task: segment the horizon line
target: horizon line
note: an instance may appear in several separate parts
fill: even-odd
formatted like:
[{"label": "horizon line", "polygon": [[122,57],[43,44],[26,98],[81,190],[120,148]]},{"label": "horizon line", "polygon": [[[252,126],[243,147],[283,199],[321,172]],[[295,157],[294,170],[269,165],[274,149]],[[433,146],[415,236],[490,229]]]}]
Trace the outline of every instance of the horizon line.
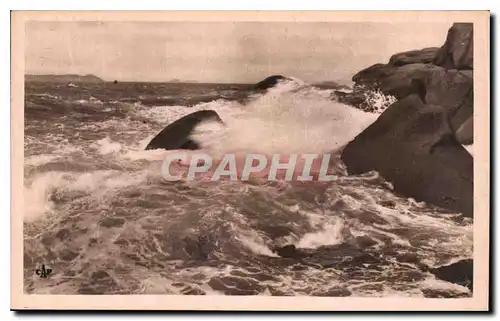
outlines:
[{"label": "horizon line", "polygon": [[[100,79],[104,82],[131,82],[154,83],[183,83],[196,84],[194,83],[203,84],[237,84],[246,85],[255,84],[271,76],[278,75],[282,74],[270,74],[270,75],[260,79],[253,82],[235,82],[213,81],[203,81],[191,79],[187,79],[185,80],[177,78],[173,78],[168,80],[155,80],[121,79],[112,79],[104,77],[89,73],[90,74],[66,73],[62,74],[58,73],[25,73],[24,76],[77,76],[81,77],[90,76],[95,77]],[[314,84],[318,84],[326,82],[334,82],[340,85],[349,85],[339,80],[335,80],[329,79],[328,80],[310,81],[305,81]],[[304,79],[298,78],[302,80]]]}]

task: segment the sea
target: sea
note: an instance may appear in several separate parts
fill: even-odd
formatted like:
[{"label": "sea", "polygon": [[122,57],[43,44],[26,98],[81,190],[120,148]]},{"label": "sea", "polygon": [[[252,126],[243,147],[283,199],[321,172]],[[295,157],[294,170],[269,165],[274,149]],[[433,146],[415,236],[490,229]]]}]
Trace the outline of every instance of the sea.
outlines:
[{"label": "sea", "polygon": [[[338,156],[344,146],[377,118],[393,99],[379,93],[371,96],[375,112],[366,112],[339,102],[333,89],[319,88],[294,78],[264,92],[256,92],[251,85],[235,84],[109,82],[90,84],[66,84],[31,82],[25,83],[24,195],[24,292],[32,294],[145,294],[384,297],[468,297],[473,294],[467,287],[437,279],[429,270],[473,257],[473,221],[456,213],[395,194],[392,185],[375,172],[349,176]],[[207,123],[197,127],[192,136],[205,150],[218,155],[235,151],[274,154],[333,152],[337,180],[325,183],[250,181],[165,181],[161,171],[162,162],[170,151],[144,149],[150,140],[171,122],[197,110],[215,110],[226,125]],[[49,277],[42,278],[34,272],[42,266],[51,270]]]}]

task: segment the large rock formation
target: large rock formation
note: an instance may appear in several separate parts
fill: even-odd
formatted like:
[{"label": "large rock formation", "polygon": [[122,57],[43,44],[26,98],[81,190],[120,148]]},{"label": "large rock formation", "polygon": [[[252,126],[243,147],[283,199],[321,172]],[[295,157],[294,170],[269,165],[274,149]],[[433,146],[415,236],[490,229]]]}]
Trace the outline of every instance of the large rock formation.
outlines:
[{"label": "large rock formation", "polygon": [[370,126],[346,146],[342,154],[342,158],[350,174],[359,174],[374,170],[378,171],[383,177],[392,183],[396,192],[407,197],[412,197],[419,201],[424,201],[470,217],[473,213],[473,158],[454,138],[448,120],[447,110],[441,106],[424,104],[418,95],[410,95],[392,105]]},{"label": "large rock formation", "polygon": [[342,158],[350,174],[358,174],[375,170],[394,185],[395,191],[402,195],[433,204],[469,217],[473,217],[473,158],[462,145],[473,144],[473,88],[472,57],[472,24],[461,23],[452,25],[445,43],[440,49],[430,48],[393,55],[388,64],[377,64],[363,70],[353,76],[356,86],[379,90],[386,94],[393,95],[400,100],[388,107],[376,121],[352,141],[348,143],[343,151]]},{"label": "large rock formation", "polygon": [[145,150],[156,149],[162,149],[171,150],[180,149],[195,150],[200,148],[199,144],[190,138],[191,133],[196,126],[205,121],[216,121],[222,123],[222,121],[217,113],[212,110],[201,110],[183,117],[170,124],[166,127],[155,137],[151,141],[147,146]]},{"label": "large rock formation", "polygon": [[459,128],[456,132],[455,136],[456,136],[458,142],[459,142],[464,145],[468,145],[472,144],[473,140],[473,116],[470,116]]},{"label": "large rock formation", "polygon": [[[391,95],[398,99],[417,93],[425,102],[444,107],[448,112],[451,122],[451,129],[456,132],[464,122],[472,116],[473,106],[473,76],[472,72],[473,62],[473,23],[456,23],[449,30],[445,44],[440,48],[428,48],[395,54],[390,59],[388,64],[375,64],[355,74],[352,79],[355,83],[354,88],[361,87],[365,90],[379,90],[387,95]],[[359,99],[350,99],[350,97],[342,97],[344,100],[358,102]]]},{"label": "large rock formation", "polygon": [[473,23],[455,23],[449,30],[445,44],[439,50],[433,62],[436,65],[441,66],[447,69],[473,69]]},{"label": "large rock formation", "polygon": [[431,269],[430,272],[434,274],[438,278],[449,282],[458,284],[469,288],[469,290],[473,291],[473,279],[474,281],[473,272],[473,260],[462,260],[452,264],[434,269]]}]

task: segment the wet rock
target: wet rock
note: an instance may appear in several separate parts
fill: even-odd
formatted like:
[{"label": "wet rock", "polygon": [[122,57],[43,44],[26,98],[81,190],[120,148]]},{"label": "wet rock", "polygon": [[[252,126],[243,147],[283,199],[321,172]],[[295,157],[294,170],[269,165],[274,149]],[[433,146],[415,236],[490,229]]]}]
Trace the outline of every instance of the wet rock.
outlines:
[{"label": "wet rock", "polygon": [[420,63],[427,64],[433,62],[440,48],[434,47],[426,48],[419,50],[415,50],[399,53],[392,56],[389,61],[389,65],[394,66],[400,66],[410,64]]},{"label": "wet rock", "polygon": [[183,117],[175,121],[167,126],[150,141],[145,150],[158,149],[174,150],[178,149],[195,150],[200,148],[199,144],[189,138],[195,127],[201,123],[207,121],[211,121],[223,123],[218,114],[212,110],[201,110]]},{"label": "wet rock", "polygon": [[[457,131],[463,123],[472,117],[473,111],[473,23],[455,23],[450,29],[445,43],[440,49],[429,48],[400,53],[393,55],[388,64],[376,64],[358,72],[352,79],[355,83],[354,88],[364,88],[365,90],[346,94],[338,93],[339,101],[348,103],[361,109],[366,110],[366,90],[379,90],[385,94],[394,96],[399,100],[414,94],[418,95],[423,102],[432,105],[438,105],[444,108],[448,114],[450,127],[453,132]],[[468,134],[468,130],[472,131],[472,124],[467,124],[457,136],[461,143],[467,144],[472,140],[472,135]]]},{"label": "wet rock", "polygon": [[100,226],[108,228],[116,227],[120,227],[124,225],[125,223],[125,219],[118,217],[107,217],[103,219],[99,222],[99,224]]},{"label": "wet rock", "polygon": [[256,84],[254,85],[255,89],[262,90],[266,90],[275,86],[281,81],[289,80],[291,79],[281,75],[274,75],[268,77]]},{"label": "wet rock", "polygon": [[472,292],[473,288],[473,260],[462,260],[455,263],[430,270],[430,272],[438,278],[442,280],[468,287]]},{"label": "wet rock", "polygon": [[275,251],[278,255],[284,258],[300,258],[304,256],[305,255],[294,246],[296,245],[290,244],[292,245],[288,245],[278,248],[276,248]]},{"label": "wet rock", "polygon": [[425,84],[426,91],[425,100],[426,104],[442,106],[446,111],[450,120],[450,126],[453,131],[456,131],[460,125],[473,115],[473,75],[471,70],[447,70],[441,67],[435,67],[426,71],[422,76],[422,80]]},{"label": "wet rock", "polygon": [[394,96],[398,99],[401,99],[409,95],[414,94],[423,95],[423,92],[426,88],[422,84],[422,80],[429,71],[437,67],[432,65],[416,63],[418,64],[414,64],[404,65],[400,67],[387,67],[386,76],[378,80],[378,87],[383,93]]},{"label": "wet rock", "polygon": [[356,84],[351,91],[347,92],[343,91],[334,91],[334,98],[341,103],[343,103],[357,108],[366,112],[379,113],[383,111],[387,107],[386,104],[374,104],[373,101],[377,101],[379,100],[377,91],[378,87],[371,85],[362,85]]},{"label": "wet rock", "polygon": [[380,80],[388,75],[394,67],[387,68],[389,67],[385,64],[379,63],[371,66],[362,70],[357,73],[352,77],[352,81],[356,83],[357,86],[363,86],[368,89],[373,88],[378,88],[380,84]]},{"label": "wet rock", "polygon": [[439,49],[433,62],[435,64],[443,67],[447,69],[473,69],[473,23],[454,23],[448,32],[445,44]]},{"label": "wet rock", "polygon": [[75,258],[79,256],[79,253],[75,252],[72,251],[68,249],[65,249],[58,253],[59,258],[64,261],[71,261],[75,259]]},{"label": "wet rock", "polygon": [[449,125],[447,112],[443,107],[424,104],[417,95],[411,95],[390,106],[377,120],[354,139],[346,145],[342,153],[342,159],[347,168],[349,174],[360,174],[376,170],[388,181],[394,185],[394,191],[399,194],[442,207],[449,210],[461,213],[465,216],[471,217],[473,212],[473,158],[454,138],[454,134]]}]

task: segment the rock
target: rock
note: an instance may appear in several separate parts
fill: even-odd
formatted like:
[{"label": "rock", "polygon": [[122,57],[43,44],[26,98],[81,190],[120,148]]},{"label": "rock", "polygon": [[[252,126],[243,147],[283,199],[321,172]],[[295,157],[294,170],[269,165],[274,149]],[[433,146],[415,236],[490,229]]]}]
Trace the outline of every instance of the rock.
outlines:
[{"label": "rock", "polygon": [[[415,63],[397,67],[393,67],[384,65],[383,72],[380,70],[373,74],[368,74],[362,77],[358,75],[364,72],[363,70],[352,78],[358,80],[355,86],[363,86],[369,89],[376,90],[378,89],[387,95],[391,95],[400,99],[412,94],[418,94],[427,103],[439,105],[452,110],[454,114],[458,108],[467,100],[472,92],[473,84],[472,71],[467,71],[447,70],[441,67],[430,64]],[[472,99],[469,104],[472,105]]]},{"label": "rock", "polygon": [[379,94],[371,88],[368,88],[363,85],[358,85],[353,87],[352,91],[348,92],[342,91],[334,91],[334,99],[340,102],[357,108],[366,112],[379,113],[386,109],[396,98],[387,98],[385,102],[381,102]]},{"label": "rock", "polygon": [[434,47],[429,48],[425,48],[420,50],[415,50],[399,53],[394,55],[390,58],[389,65],[392,66],[401,66],[409,64],[421,63],[425,64],[432,63],[434,60],[438,51],[441,48]]},{"label": "rock", "polygon": [[431,269],[430,272],[434,274],[438,278],[442,280],[457,284],[468,287],[472,292],[473,288],[473,260],[469,259],[470,260],[462,260],[452,264],[434,269]]},{"label": "rock", "polygon": [[336,91],[334,92],[335,96],[339,102],[353,106],[358,108],[364,110],[368,107],[366,103],[366,98],[363,90],[359,90],[359,86],[358,86],[354,88],[352,92]]},{"label": "rock", "polygon": [[256,84],[254,85],[255,89],[262,90],[266,90],[275,86],[281,81],[288,80],[292,80],[289,78],[285,77],[281,75],[274,75],[268,77]]},{"label": "rock", "polygon": [[379,88],[383,93],[395,96],[398,100],[411,94],[418,93],[419,95],[422,90],[422,80],[427,72],[436,66],[425,64],[417,63],[413,64],[404,65],[400,67],[390,68],[384,77],[379,80]]},{"label": "rock", "polygon": [[155,137],[151,141],[147,146],[145,150],[156,149],[164,149],[169,150],[182,149],[195,150],[200,148],[199,144],[194,141],[189,137],[196,126],[205,121],[215,121],[221,123],[223,123],[218,114],[212,110],[201,110],[183,117],[170,124],[166,127]]},{"label": "rock", "polygon": [[380,80],[388,75],[394,68],[380,63],[371,66],[358,72],[352,77],[352,81],[356,83],[357,86],[361,85],[369,87],[378,87]]},{"label": "rock", "polygon": [[457,141],[463,145],[468,145],[473,144],[473,116],[471,115],[458,129],[455,134]]},{"label": "rock", "polygon": [[473,78],[472,71],[468,70],[459,71],[457,70],[447,70],[441,67],[434,66],[433,68],[428,69],[423,73],[421,78],[425,83],[426,92],[425,99],[426,103],[434,105],[439,105],[445,108],[451,120],[450,124],[453,131],[457,130],[460,125],[472,115],[473,109]]},{"label": "rock", "polygon": [[433,62],[436,65],[444,67],[446,69],[473,69],[473,23],[454,23],[452,27],[449,29],[445,43],[439,50]]},{"label": "rock", "polygon": [[280,256],[284,258],[299,258],[303,256],[304,254],[295,247],[295,245],[291,244],[292,245],[288,245],[275,249],[275,252]]},{"label": "rock", "polygon": [[401,195],[430,203],[452,211],[461,213],[465,216],[472,217],[473,211],[473,158],[455,139],[448,121],[448,115],[443,107],[424,104],[418,95],[410,95],[392,105],[371,125],[345,146],[341,157],[350,174],[360,174],[375,170],[383,177],[394,185],[394,191]]},{"label": "rock", "polygon": [[386,65],[378,64],[361,71],[353,77],[353,81],[355,81],[357,86],[362,86],[372,90],[379,90],[387,95],[391,95],[399,99],[403,98],[411,94],[418,94],[422,97],[422,92],[425,91],[424,80],[427,72],[429,72],[435,68],[440,68],[429,64],[416,63],[412,64],[408,64],[397,67]]}]

